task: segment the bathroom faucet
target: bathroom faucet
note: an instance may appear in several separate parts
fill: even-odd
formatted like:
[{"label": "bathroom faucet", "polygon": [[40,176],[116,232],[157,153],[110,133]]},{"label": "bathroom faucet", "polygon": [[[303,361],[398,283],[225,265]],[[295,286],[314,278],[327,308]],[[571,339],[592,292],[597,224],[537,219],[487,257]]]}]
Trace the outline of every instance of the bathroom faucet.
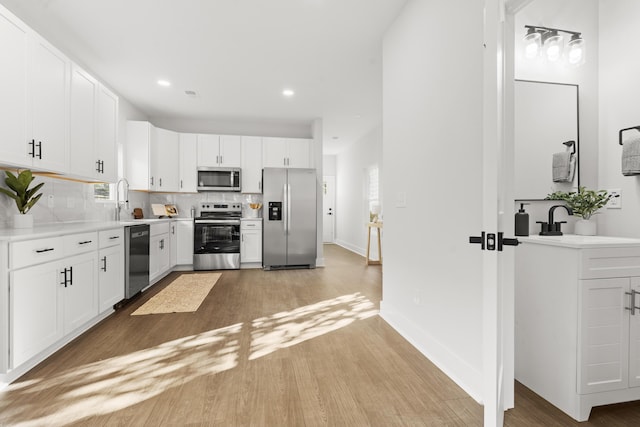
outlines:
[{"label": "bathroom faucet", "polygon": [[[129,201],[128,199],[129,185],[127,178],[122,178],[116,182],[116,205],[115,220],[118,221],[120,220],[120,214],[123,204],[127,210]],[[120,187],[120,183],[124,184],[123,185],[123,195],[124,199],[121,204],[120,195],[119,189]]]},{"label": "bathroom faucet", "polygon": [[539,235],[551,235],[558,236],[563,235],[561,228],[561,224],[566,223],[566,221],[555,222],[554,217],[554,212],[556,208],[565,208],[570,216],[574,213],[568,206],[564,205],[554,205],[549,209],[548,218],[548,222],[536,221],[541,224],[541,230]]}]

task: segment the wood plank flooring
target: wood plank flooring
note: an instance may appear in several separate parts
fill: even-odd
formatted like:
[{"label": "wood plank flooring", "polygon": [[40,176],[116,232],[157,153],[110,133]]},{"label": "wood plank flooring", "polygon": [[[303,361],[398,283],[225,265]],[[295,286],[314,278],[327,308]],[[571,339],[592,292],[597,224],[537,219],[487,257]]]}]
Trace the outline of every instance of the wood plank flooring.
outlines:
[{"label": "wood plank flooring", "polygon": [[[278,271],[245,270],[225,271],[197,312],[138,316],[129,314],[179,275],[174,273],[19,379],[0,395],[0,426],[435,426],[482,426],[482,408],[376,315],[381,297],[381,266],[366,266],[363,258],[332,244],[325,248],[326,269]],[[640,404],[613,405],[595,409],[589,423],[577,423],[522,386],[517,384],[516,409],[506,412],[506,426],[621,426],[640,425]]]}]

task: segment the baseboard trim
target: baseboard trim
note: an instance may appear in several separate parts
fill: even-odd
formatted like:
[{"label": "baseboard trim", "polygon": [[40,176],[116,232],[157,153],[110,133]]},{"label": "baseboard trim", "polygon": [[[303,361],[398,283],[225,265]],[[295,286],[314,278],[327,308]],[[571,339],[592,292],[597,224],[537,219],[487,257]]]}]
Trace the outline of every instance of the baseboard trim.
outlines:
[{"label": "baseboard trim", "polygon": [[483,377],[482,372],[472,367],[426,331],[404,316],[402,312],[384,301],[380,302],[380,316],[412,345],[433,363],[477,402],[482,404]]},{"label": "baseboard trim", "polygon": [[336,239],[334,243],[354,253],[364,257],[366,254],[366,250],[357,246],[351,244],[345,241],[338,239]]}]

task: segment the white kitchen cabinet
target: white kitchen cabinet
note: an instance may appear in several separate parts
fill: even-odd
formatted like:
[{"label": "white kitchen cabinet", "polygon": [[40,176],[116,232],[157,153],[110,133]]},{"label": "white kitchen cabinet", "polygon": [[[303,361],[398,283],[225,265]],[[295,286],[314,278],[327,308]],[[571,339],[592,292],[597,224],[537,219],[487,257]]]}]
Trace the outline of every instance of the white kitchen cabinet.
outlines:
[{"label": "white kitchen cabinet", "polygon": [[65,173],[68,169],[68,140],[67,135],[68,113],[68,101],[70,62],[67,57],[35,33],[31,33],[31,40],[29,52],[29,91],[31,95],[28,100],[27,126],[31,133],[30,150],[32,154],[32,167],[38,169]]},{"label": "white kitchen cabinet", "polygon": [[74,64],[71,69],[69,140],[69,173],[81,177],[93,177],[97,175],[100,167],[95,155],[97,128],[97,99],[99,83],[89,74]]},{"label": "white kitchen cabinet", "polygon": [[262,193],[262,170],[263,166],[262,141],[262,137],[246,136],[242,137],[242,173],[241,177],[242,187],[242,193]]},{"label": "white kitchen cabinet", "polygon": [[150,160],[151,162],[150,151],[151,147],[155,145],[156,135],[155,128],[151,123],[144,121],[127,121],[127,137],[125,163],[126,163],[126,177],[129,183],[131,190],[137,190],[146,191],[155,190],[151,173]]},{"label": "white kitchen cabinet", "polygon": [[113,183],[117,181],[118,173],[118,122],[119,100],[118,96],[102,85],[99,84],[97,102],[97,133],[95,153],[95,160],[99,165],[99,169],[96,176],[100,181]]},{"label": "white kitchen cabinet", "polygon": [[170,233],[169,237],[170,243],[170,268],[174,268],[177,264],[177,225],[175,221],[170,223]]},{"label": "white kitchen cabinet", "polygon": [[311,140],[300,138],[285,138],[265,137],[263,140],[263,167],[308,168],[312,166],[311,157]]},{"label": "white kitchen cabinet", "polygon": [[179,172],[180,166],[178,161],[180,157],[179,138],[178,132],[156,128],[156,143],[150,149],[152,154],[151,158],[153,158],[151,174],[153,178],[155,191],[162,192],[178,192],[180,188],[180,174]]},{"label": "white kitchen cabinet", "polygon": [[180,154],[179,152],[180,164],[179,170],[180,176],[180,192],[191,193],[197,193],[197,135],[193,134],[181,133],[179,136],[179,144]]},{"label": "white kitchen cabinet", "polygon": [[98,280],[98,255],[94,250],[87,253],[69,258],[65,260],[63,268],[67,270],[66,277],[68,283],[59,289],[63,292],[63,327],[65,335],[70,333],[98,315],[98,294],[97,290]]},{"label": "white kitchen cabinet", "polygon": [[150,229],[150,243],[149,266],[149,277],[150,283],[155,282],[164,276],[168,272],[171,267],[170,231],[170,222],[161,222],[157,223],[151,224]]},{"label": "white kitchen cabinet", "polygon": [[177,244],[176,248],[177,256],[177,265],[193,265],[194,231],[194,221],[176,221],[177,233]]},{"label": "white kitchen cabinet", "polygon": [[111,309],[116,304],[125,298],[124,279],[124,235],[123,228],[121,227],[111,230],[101,231],[99,234],[99,284],[98,288],[99,300],[99,312],[101,313]]},{"label": "white kitchen cabinet", "polygon": [[29,149],[27,142],[31,140],[31,134],[27,129],[26,117],[27,113],[28,61],[27,61],[29,37],[29,28],[4,8],[0,7],[0,52],[2,52],[2,73],[3,77],[0,81],[0,117],[2,117],[2,126],[0,126],[0,163],[19,166],[32,166],[32,157],[28,155]]},{"label": "white kitchen cabinet", "polygon": [[241,167],[241,137],[233,135],[223,135],[199,134],[197,137],[197,167]]},{"label": "white kitchen cabinet", "polygon": [[61,264],[56,261],[14,271],[10,275],[10,288],[11,340],[10,344],[11,352],[10,366],[15,367],[25,362],[63,337],[63,318],[61,314],[62,302],[62,293],[58,293],[62,277],[60,268]]},{"label": "white kitchen cabinet", "polygon": [[248,263],[259,263],[261,266],[262,260],[262,220],[241,220],[241,263],[245,264]]},{"label": "white kitchen cabinet", "polygon": [[[640,399],[640,309],[631,310],[632,305],[640,306],[640,239],[606,238],[606,244],[598,244],[598,237],[577,239],[580,244],[562,246],[559,239],[546,239],[532,236],[519,239],[525,243],[516,250],[515,321],[515,375],[516,379],[578,421],[586,421],[593,406]],[[572,236],[563,236],[570,243]]]}]

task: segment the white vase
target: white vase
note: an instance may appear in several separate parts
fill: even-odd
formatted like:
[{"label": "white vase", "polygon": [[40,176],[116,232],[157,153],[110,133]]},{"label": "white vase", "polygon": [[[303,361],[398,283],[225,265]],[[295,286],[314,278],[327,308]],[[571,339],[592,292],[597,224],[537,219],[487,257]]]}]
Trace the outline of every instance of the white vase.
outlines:
[{"label": "white vase", "polygon": [[575,224],[574,233],[577,235],[592,236],[596,235],[597,229],[597,222],[593,219],[586,220],[584,219],[578,219]]},{"label": "white vase", "polygon": [[13,218],[13,226],[18,229],[31,228],[33,227],[33,216],[30,214],[16,214]]}]

